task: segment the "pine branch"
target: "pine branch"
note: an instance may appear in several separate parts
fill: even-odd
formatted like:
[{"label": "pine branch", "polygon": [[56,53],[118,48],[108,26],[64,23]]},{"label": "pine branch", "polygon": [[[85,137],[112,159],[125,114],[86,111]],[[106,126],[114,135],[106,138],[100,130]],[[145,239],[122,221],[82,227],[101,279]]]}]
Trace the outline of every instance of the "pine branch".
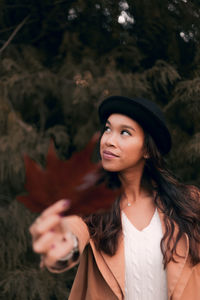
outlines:
[{"label": "pine branch", "polygon": [[14,38],[18,32],[24,25],[26,22],[30,17],[30,15],[28,15],[28,16],[24,18],[24,19],[16,28],[10,36],[8,40],[6,42],[2,47],[1,49],[0,47],[0,56],[2,53],[11,42]]},{"label": "pine branch", "polygon": [[[3,33],[8,32],[14,29],[15,27],[16,26],[11,26],[0,30],[0,34]],[[37,23],[38,21],[38,19],[33,19],[28,22],[26,22],[27,26],[29,24]]]}]

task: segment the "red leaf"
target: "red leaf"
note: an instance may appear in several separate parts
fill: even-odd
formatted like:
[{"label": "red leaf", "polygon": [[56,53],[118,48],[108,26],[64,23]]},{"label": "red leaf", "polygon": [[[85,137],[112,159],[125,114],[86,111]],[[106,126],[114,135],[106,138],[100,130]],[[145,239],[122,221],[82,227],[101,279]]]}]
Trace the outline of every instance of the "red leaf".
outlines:
[{"label": "red leaf", "polygon": [[58,158],[52,141],[50,144],[46,159],[46,168],[44,169],[30,158],[26,155],[24,158],[26,171],[26,180],[25,187],[28,193],[27,195],[21,195],[17,197],[17,200],[21,202],[29,209],[34,212],[40,212],[58,200],[63,199],[71,199],[71,207],[68,213],[73,214],[71,213],[86,215],[95,211],[109,209],[115,198],[119,195],[119,191],[114,191],[107,188],[104,183],[96,185],[99,175],[99,171],[101,168],[101,163],[95,164],[91,162],[91,156],[98,138],[96,134],[84,150],[74,154],[69,160],[63,161]]}]

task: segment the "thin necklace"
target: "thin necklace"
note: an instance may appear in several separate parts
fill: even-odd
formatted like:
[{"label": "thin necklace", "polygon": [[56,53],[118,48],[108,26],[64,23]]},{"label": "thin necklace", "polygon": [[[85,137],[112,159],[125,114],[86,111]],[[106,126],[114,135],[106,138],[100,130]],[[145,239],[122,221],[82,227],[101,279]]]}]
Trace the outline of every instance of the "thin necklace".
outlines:
[{"label": "thin necklace", "polygon": [[127,206],[130,207],[131,205],[131,203],[127,200],[128,201]]},{"label": "thin necklace", "polygon": [[[127,201],[127,205],[129,208],[132,204],[132,203],[128,201],[128,198]],[[154,200],[157,196],[157,194],[156,194]]]},{"label": "thin necklace", "polygon": [[[129,208],[132,204],[132,203],[128,201],[128,198],[127,201],[127,205]],[[124,197],[124,196],[123,195],[123,197]],[[126,197],[125,196],[125,198],[126,198]]]}]

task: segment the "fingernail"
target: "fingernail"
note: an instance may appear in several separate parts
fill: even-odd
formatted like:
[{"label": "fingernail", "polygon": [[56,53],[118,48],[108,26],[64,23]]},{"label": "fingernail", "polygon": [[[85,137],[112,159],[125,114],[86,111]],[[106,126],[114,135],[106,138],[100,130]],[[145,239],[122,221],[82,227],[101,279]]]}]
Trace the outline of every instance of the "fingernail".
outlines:
[{"label": "fingernail", "polygon": [[63,205],[63,207],[68,207],[70,204],[70,200],[66,199],[65,198]]}]

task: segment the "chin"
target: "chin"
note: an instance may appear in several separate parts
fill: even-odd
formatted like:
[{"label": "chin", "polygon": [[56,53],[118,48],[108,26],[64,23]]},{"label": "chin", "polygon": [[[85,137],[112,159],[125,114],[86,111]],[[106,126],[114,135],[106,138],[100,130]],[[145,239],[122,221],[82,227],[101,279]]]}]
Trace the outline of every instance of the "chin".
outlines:
[{"label": "chin", "polygon": [[107,168],[103,167],[104,170],[110,172],[118,172],[118,170],[113,168]]},{"label": "chin", "polygon": [[104,170],[111,172],[117,172],[121,171],[121,169],[116,167],[117,166],[113,166],[106,164],[102,163],[102,166]]}]

